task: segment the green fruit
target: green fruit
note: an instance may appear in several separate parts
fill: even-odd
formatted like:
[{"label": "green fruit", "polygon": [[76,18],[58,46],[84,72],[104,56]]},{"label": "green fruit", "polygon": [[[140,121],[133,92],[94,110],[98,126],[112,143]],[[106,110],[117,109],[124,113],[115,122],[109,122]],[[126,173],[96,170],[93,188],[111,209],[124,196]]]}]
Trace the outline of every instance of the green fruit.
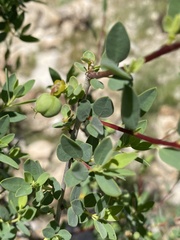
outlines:
[{"label": "green fruit", "polygon": [[60,112],[62,104],[61,104],[60,100],[56,97],[48,93],[44,93],[38,97],[36,101],[36,105],[35,110],[37,113],[41,113],[44,117],[52,117],[56,115]]}]

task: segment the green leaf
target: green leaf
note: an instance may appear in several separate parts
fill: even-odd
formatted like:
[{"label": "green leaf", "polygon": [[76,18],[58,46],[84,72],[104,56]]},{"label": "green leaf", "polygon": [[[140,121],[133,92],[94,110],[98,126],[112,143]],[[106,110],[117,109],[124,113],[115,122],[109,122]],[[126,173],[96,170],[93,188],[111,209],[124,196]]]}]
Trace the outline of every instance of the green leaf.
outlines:
[{"label": "green leaf", "polygon": [[95,128],[90,124],[89,123],[86,127],[87,132],[93,137],[97,139],[97,138],[99,134]]},{"label": "green leaf", "polygon": [[59,235],[62,239],[66,240],[70,240],[72,237],[72,235],[65,229],[61,229],[58,233],[58,237]]},{"label": "green leaf", "polygon": [[112,153],[112,150],[113,146],[111,141],[110,138],[106,138],[102,140],[95,150],[94,155],[94,160],[97,165],[102,165],[106,163],[109,159]]},{"label": "green leaf", "polygon": [[106,53],[108,58],[112,60],[116,63],[118,63],[122,61],[128,56],[130,49],[130,41],[127,33],[125,28],[121,22],[117,22],[111,29],[107,37],[106,42],[106,46],[105,44],[106,49]]},{"label": "green leaf", "polygon": [[90,82],[91,86],[95,89],[104,89],[104,84],[97,79],[93,78],[95,79],[91,79]]},{"label": "green leaf", "polygon": [[73,89],[76,89],[77,88],[79,84],[78,85],[78,80],[75,76],[71,76],[69,80],[69,85],[73,87]]},{"label": "green leaf", "polygon": [[41,166],[39,162],[38,161],[34,161],[29,159],[26,162],[25,160],[24,167],[24,171],[27,172],[31,173],[31,174],[33,177],[35,181],[39,178],[39,177],[44,171]]},{"label": "green leaf", "polygon": [[59,199],[61,192],[61,187],[59,182],[53,177],[52,177],[50,178],[49,179],[49,183],[53,188],[53,195],[55,199]]},{"label": "green leaf", "polygon": [[149,89],[138,96],[139,100],[140,107],[141,111],[141,116],[142,116],[147,112],[148,112],[152,105],[157,95],[157,88],[152,88],[150,89]]},{"label": "green leaf", "polygon": [[154,201],[149,201],[147,202],[146,202],[142,204],[138,205],[138,212],[142,213],[143,212],[147,212],[153,207],[154,203]]},{"label": "green leaf", "polygon": [[179,162],[180,156],[180,151],[178,150],[173,149],[169,148],[163,148],[159,150],[159,155],[162,161],[175,168],[178,170],[180,170],[180,160]]},{"label": "green leaf", "polygon": [[5,136],[0,139],[0,148],[7,147],[10,142],[14,139],[15,135],[16,134],[10,133],[12,134],[9,134]]},{"label": "green leaf", "polygon": [[57,80],[61,80],[62,79],[60,75],[57,71],[52,68],[49,68],[49,72],[52,80],[53,82]]},{"label": "green leaf", "polygon": [[72,201],[79,198],[81,191],[81,186],[80,185],[76,185],[72,190],[70,196],[70,201]]},{"label": "green leaf", "polygon": [[121,212],[124,207],[125,206],[113,205],[115,206],[110,206],[110,207],[105,209],[105,214],[103,219],[110,222],[117,221],[119,220],[119,216],[118,216]]},{"label": "green leaf", "polygon": [[49,173],[45,172],[43,172],[38,178],[36,182],[38,184],[41,186],[49,179],[50,175]]},{"label": "green leaf", "polygon": [[122,104],[121,112],[123,123],[124,123],[126,128],[133,130],[137,127],[140,116],[140,111],[139,100],[137,96],[134,92],[132,88],[126,85],[123,91],[122,100]]},{"label": "green leaf", "polygon": [[126,72],[117,66],[117,64],[110,59],[108,58],[104,55],[101,60],[101,67],[107,69],[105,70],[110,70],[113,74],[114,75],[118,76],[119,77],[123,80],[132,80],[132,79],[131,75]]},{"label": "green leaf", "polygon": [[60,161],[65,162],[69,161],[71,158],[71,156],[63,150],[62,146],[63,145],[59,144],[57,150],[57,156]]},{"label": "green leaf", "polygon": [[104,226],[106,230],[108,235],[108,239],[111,240],[117,240],[117,237],[114,229],[112,225],[108,223],[103,223]]},{"label": "green leaf", "polygon": [[1,205],[0,206],[0,217],[1,221],[5,221],[5,222],[9,220],[10,218],[10,212],[9,211],[5,206]]},{"label": "green leaf", "polygon": [[83,64],[79,63],[80,62],[75,62],[74,65],[76,68],[82,72],[86,72],[86,70]]},{"label": "green leaf", "polygon": [[91,51],[85,51],[83,54],[82,58],[80,59],[83,61],[87,63],[94,63],[96,59],[95,58],[94,52],[93,54]]},{"label": "green leaf", "polygon": [[92,220],[94,220],[94,224],[95,228],[100,235],[102,239],[105,239],[107,237],[107,233],[106,229],[102,223],[101,222],[94,219]]},{"label": "green leaf", "polygon": [[102,97],[95,101],[95,103],[93,105],[93,110],[98,117],[104,118],[108,117],[112,115],[114,111],[114,107],[112,102],[110,98],[108,97]]},{"label": "green leaf", "polygon": [[72,208],[73,207],[69,207],[67,212],[68,224],[68,225],[72,227],[76,227],[78,223],[78,217],[74,212]]},{"label": "green leaf", "polygon": [[95,173],[95,178],[99,186],[103,192],[109,196],[116,197],[120,196],[121,195],[121,191],[119,187],[116,183],[112,177],[108,177],[101,174]]},{"label": "green leaf", "polygon": [[84,211],[82,203],[79,199],[74,199],[76,200],[71,201],[71,205],[74,212],[77,216],[80,216]]},{"label": "green leaf", "polygon": [[1,184],[3,188],[11,192],[15,192],[14,193],[19,189],[22,187],[27,188],[31,187],[30,186],[30,184],[25,182],[23,178],[15,177],[9,177],[11,178],[7,178],[1,181]]},{"label": "green leaf", "polygon": [[19,230],[24,234],[27,236],[30,236],[30,232],[28,228],[26,226],[22,221],[18,221],[17,223],[16,221],[16,225]]},{"label": "green leaf", "polygon": [[22,220],[27,221],[31,221],[34,217],[37,211],[37,209],[33,207],[26,206],[26,210],[23,214],[22,216]]},{"label": "green leaf", "polygon": [[83,155],[83,152],[81,148],[76,142],[69,138],[65,135],[64,134],[61,136],[60,143],[62,146],[62,148],[64,151],[65,152],[73,158],[79,158],[81,159]]},{"label": "green leaf", "polygon": [[175,17],[175,15],[180,14],[180,1],[178,0],[169,0],[168,15],[172,17]]},{"label": "green leaf", "polygon": [[113,77],[115,78],[109,78],[108,85],[109,88],[114,91],[118,91],[123,89],[125,85],[129,84],[130,82],[127,80],[123,80]]},{"label": "green leaf", "polygon": [[8,115],[6,113],[6,115],[0,118],[0,138],[4,136],[7,132],[9,128],[10,120]]},{"label": "green leaf", "polygon": [[30,35],[26,35],[22,34],[22,36],[21,34],[19,38],[21,39],[21,40],[25,42],[30,42],[28,43],[33,42],[38,42],[39,40],[39,39],[34,37]]},{"label": "green leaf", "polygon": [[91,160],[92,154],[92,146],[90,144],[79,141],[76,142],[80,145],[80,146],[83,151],[83,155],[82,160],[86,162],[89,162]]},{"label": "green leaf", "polygon": [[51,239],[52,238],[55,236],[55,230],[51,227],[46,227],[46,228],[42,230],[44,231],[42,231],[45,238]]},{"label": "green leaf", "polygon": [[8,156],[1,153],[0,154],[0,162],[4,163],[16,169],[19,169],[19,166],[16,161],[15,161],[11,158]]},{"label": "green leaf", "polygon": [[19,122],[25,119],[26,119],[27,116],[23,114],[17,113],[19,112],[12,111],[8,111],[6,112],[0,113],[0,117],[3,116],[4,116],[8,115],[11,123]]},{"label": "green leaf", "polygon": [[91,126],[99,133],[97,134],[103,135],[104,133],[104,129],[103,125],[97,116],[93,116],[90,121]]},{"label": "green leaf", "polygon": [[23,83],[24,90],[22,94],[22,96],[26,95],[32,88],[34,86],[35,80],[31,80],[27,81],[24,85]]},{"label": "green leaf", "polygon": [[77,185],[83,181],[80,179],[75,178],[73,174],[72,173],[71,169],[70,169],[66,172],[65,177],[65,182],[68,187],[73,187]]},{"label": "green leaf", "polygon": [[86,208],[90,208],[95,207],[95,206],[100,198],[98,194],[96,193],[91,193],[87,194],[84,198],[84,205]]},{"label": "green leaf", "polygon": [[113,157],[111,161],[110,159],[109,167],[111,168],[115,167],[114,168],[116,167],[117,168],[123,168],[130,164],[137,156],[137,153],[133,153],[133,152],[131,153],[121,153],[114,156]]},{"label": "green leaf", "polygon": [[84,122],[89,116],[91,111],[91,105],[89,101],[87,100],[82,100],[79,104],[77,111],[77,117],[80,122]]},{"label": "green leaf", "polygon": [[75,178],[79,181],[85,181],[87,179],[88,175],[88,173],[89,173],[87,168],[81,163],[76,161],[77,162],[72,163],[71,168],[72,173]]}]

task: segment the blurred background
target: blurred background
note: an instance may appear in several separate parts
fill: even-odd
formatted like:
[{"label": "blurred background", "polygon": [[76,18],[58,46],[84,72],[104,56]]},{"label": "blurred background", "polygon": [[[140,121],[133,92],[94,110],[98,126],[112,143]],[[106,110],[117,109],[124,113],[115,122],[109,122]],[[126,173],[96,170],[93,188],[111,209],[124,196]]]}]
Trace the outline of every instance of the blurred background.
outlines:
[{"label": "blurred background", "polygon": [[[80,61],[83,51],[88,50],[94,52],[99,60],[99,58],[103,47],[105,36],[115,22],[120,21],[124,24],[131,40],[131,49],[129,57],[122,64],[129,64],[132,60],[146,55],[154,51],[167,42],[167,36],[162,29],[162,19],[166,13],[167,1],[163,0],[136,0],[132,1],[122,0],[114,0],[108,1],[107,11],[103,11],[103,0],[47,0],[44,4],[28,2],[26,8],[27,13],[25,23],[31,23],[30,33],[35,37],[39,38],[40,41],[36,43],[27,43],[23,42],[18,39],[14,39],[11,49],[11,55],[8,64],[13,66],[20,55],[20,67],[15,71],[20,82],[24,82],[30,79],[35,79],[36,81],[34,88],[26,98],[33,98],[37,97],[39,93],[47,91],[47,86],[52,84],[48,68],[51,67],[58,71],[64,79],[69,69],[75,61]],[[134,76],[134,83],[135,91],[139,94],[151,87],[157,87],[158,95],[154,104],[149,113],[144,117],[148,119],[148,126],[146,134],[154,137],[163,138],[174,141],[180,136],[174,134],[179,119],[180,99],[180,56],[179,51],[175,51],[144,65],[142,69]],[[143,183],[143,188],[157,200],[161,205],[157,206],[152,215],[158,218],[156,227],[161,230],[164,235],[171,229],[171,226],[179,226],[180,222],[177,216],[180,200],[180,185],[178,181],[178,172],[160,161],[154,152],[147,154],[147,158],[151,159],[151,167],[141,171],[139,164],[135,166],[139,177],[130,180],[136,188],[141,180]],[[39,115],[35,115],[33,111],[34,104],[22,107],[27,114],[29,118],[16,126],[18,130],[19,138],[25,151],[29,153],[32,159],[39,160],[45,169],[53,173],[54,176],[61,181],[63,170],[63,165],[56,157],[56,148],[61,130],[52,128],[52,124],[58,121],[59,116],[48,120]],[[105,92],[99,92],[99,96],[102,94],[108,94],[113,99],[115,106],[118,110],[113,117],[115,123],[120,124],[120,100],[119,93],[115,94],[106,87]],[[4,78],[3,67],[3,59],[0,60],[0,77],[2,82]],[[1,42],[0,47],[1,55],[4,55],[5,47]],[[37,231],[42,227],[38,225]],[[46,224],[42,219],[41,224]],[[108,81],[105,78],[103,82]],[[167,195],[167,199],[163,200]]]}]

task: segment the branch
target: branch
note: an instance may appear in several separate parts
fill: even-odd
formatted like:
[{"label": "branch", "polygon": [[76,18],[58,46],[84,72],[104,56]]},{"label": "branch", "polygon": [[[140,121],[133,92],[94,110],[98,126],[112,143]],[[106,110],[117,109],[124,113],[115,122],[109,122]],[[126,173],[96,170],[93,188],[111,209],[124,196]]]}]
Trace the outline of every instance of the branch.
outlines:
[{"label": "branch", "polygon": [[[159,49],[149,54],[144,57],[145,63],[149,62],[163,55],[171,52],[176,50],[180,48],[180,42],[176,42],[174,43],[169,45],[165,44],[167,45],[162,45]],[[89,72],[88,74],[88,78],[91,79],[95,78],[98,79],[104,77],[109,77],[113,75],[113,73],[109,70],[105,71],[95,72]]]},{"label": "branch", "polygon": [[142,140],[144,140],[150,143],[158,145],[162,145],[174,148],[180,149],[180,144],[176,142],[171,142],[160,139],[154,138],[144,135],[143,134],[134,132],[131,130],[123,128],[111,123],[105,122],[101,120],[101,121],[103,125],[118,131],[129,134],[130,135],[134,136]]}]

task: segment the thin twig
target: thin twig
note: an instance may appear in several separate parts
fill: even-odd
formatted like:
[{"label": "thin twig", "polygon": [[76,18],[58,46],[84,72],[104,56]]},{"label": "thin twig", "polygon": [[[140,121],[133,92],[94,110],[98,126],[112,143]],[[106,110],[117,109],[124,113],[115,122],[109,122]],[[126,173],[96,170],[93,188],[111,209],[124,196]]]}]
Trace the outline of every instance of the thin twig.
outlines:
[{"label": "thin twig", "polygon": [[[169,45],[165,45],[161,46],[158,50],[156,50],[150,54],[149,54],[144,57],[145,63],[149,62],[161,56],[176,50],[180,48],[180,42],[176,42],[174,43]],[[88,73],[88,77],[91,79],[95,78],[98,79],[104,77],[109,77],[113,75],[113,73],[109,70],[105,71],[95,72],[90,72]]]},{"label": "thin twig", "polygon": [[162,145],[175,148],[180,149],[180,144],[177,142],[171,142],[160,139],[155,138],[144,135],[140,133],[134,132],[131,130],[123,128],[111,123],[107,122],[101,120],[101,121],[103,125],[118,131],[129,134],[130,135],[134,136],[142,140],[144,140],[150,143],[158,145]]}]

